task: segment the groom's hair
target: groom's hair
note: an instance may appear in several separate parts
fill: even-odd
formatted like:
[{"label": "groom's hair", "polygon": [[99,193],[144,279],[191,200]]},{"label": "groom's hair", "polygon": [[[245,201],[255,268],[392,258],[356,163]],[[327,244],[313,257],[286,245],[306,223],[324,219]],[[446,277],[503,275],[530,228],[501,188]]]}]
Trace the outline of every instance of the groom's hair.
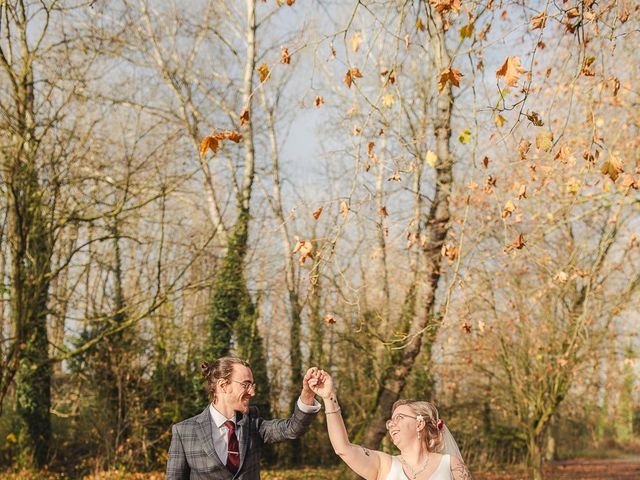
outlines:
[{"label": "groom's hair", "polygon": [[239,364],[251,369],[250,364],[246,361],[236,357],[222,357],[217,359],[212,363],[203,362],[201,365],[201,372],[206,381],[206,388],[209,401],[213,403],[216,401],[216,386],[218,381],[222,379],[229,381],[232,374],[234,365]]}]

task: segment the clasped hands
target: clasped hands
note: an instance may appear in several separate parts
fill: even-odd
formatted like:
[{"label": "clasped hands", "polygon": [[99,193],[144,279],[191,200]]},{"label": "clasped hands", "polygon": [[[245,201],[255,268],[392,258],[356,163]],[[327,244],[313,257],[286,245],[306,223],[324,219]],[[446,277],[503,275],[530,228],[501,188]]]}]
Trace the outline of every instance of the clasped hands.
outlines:
[{"label": "clasped hands", "polygon": [[316,367],[312,367],[307,370],[303,380],[303,388],[301,398],[304,403],[309,405],[313,404],[313,399],[314,395],[317,395],[324,399],[328,398],[334,390],[332,377],[325,371]]}]

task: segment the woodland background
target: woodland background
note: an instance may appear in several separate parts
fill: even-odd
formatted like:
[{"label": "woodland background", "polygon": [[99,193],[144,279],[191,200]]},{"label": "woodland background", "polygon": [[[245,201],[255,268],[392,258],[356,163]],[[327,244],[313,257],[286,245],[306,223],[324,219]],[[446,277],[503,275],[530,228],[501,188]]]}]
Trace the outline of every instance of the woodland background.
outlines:
[{"label": "woodland background", "polygon": [[[206,404],[199,371],[200,362],[229,352],[251,360],[259,390],[255,400],[266,416],[286,416],[300,391],[302,373],[313,364],[330,370],[336,378],[344,414],[355,442],[390,449],[383,426],[397,397],[435,400],[473,470],[523,463],[531,478],[542,478],[544,461],[575,456],[603,456],[640,451],[640,417],[638,315],[640,272],[640,107],[639,7],[635,1],[301,0],[0,0],[0,30],[0,465],[7,471],[43,469],[75,476],[106,470],[161,471],[165,466],[171,424],[201,411]],[[266,460],[273,466],[337,466],[320,417],[303,440],[271,449]]]}]

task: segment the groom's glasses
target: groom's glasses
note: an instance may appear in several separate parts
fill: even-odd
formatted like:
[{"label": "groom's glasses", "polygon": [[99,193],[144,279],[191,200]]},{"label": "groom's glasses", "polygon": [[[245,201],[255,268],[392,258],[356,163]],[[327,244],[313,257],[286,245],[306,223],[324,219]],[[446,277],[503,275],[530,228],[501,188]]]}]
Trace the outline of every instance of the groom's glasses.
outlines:
[{"label": "groom's glasses", "polygon": [[252,389],[255,393],[256,391],[256,383],[254,383],[247,381],[241,382],[230,379],[230,381],[238,384],[241,385],[244,391],[247,392]]},{"label": "groom's glasses", "polygon": [[393,425],[397,425],[399,421],[400,422],[406,418],[418,419],[416,417],[404,414],[399,414],[394,417],[388,420],[387,420],[385,424],[388,431]]}]

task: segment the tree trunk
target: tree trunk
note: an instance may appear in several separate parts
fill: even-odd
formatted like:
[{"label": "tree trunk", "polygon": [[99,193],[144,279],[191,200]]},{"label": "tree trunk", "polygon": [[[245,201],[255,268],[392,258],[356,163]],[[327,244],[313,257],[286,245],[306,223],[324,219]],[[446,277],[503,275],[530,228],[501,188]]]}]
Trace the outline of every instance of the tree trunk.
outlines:
[{"label": "tree trunk", "polygon": [[[378,448],[386,432],[385,422],[391,413],[392,404],[400,397],[422,347],[425,331],[430,330],[430,335],[426,339],[426,348],[430,348],[440,321],[433,313],[436,289],[441,275],[441,249],[448,231],[450,215],[450,200],[453,178],[452,170],[453,160],[450,150],[449,141],[451,134],[451,114],[453,102],[451,88],[448,83],[437,99],[436,111],[434,122],[437,156],[435,193],[428,215],[422,221],[422,227],[427,239],[424,249],[424,263],[422,303],[423,312],[408,333],[413,335],[406,347],[398,351],[397,358],[391,357],[388,366],[382,376],[376,400],[370,412],[370,423],[363,440],[364,444],[372,448]],[[450,58],[445,43],[445,33],[440,16],[428,7],[431,25],[431,43],[435,52],[434,56],[435,70],[439,72],[450,65]],[[409,292],[405,305],[412,304],[411,295],[417,295],[417,292]]]}]

